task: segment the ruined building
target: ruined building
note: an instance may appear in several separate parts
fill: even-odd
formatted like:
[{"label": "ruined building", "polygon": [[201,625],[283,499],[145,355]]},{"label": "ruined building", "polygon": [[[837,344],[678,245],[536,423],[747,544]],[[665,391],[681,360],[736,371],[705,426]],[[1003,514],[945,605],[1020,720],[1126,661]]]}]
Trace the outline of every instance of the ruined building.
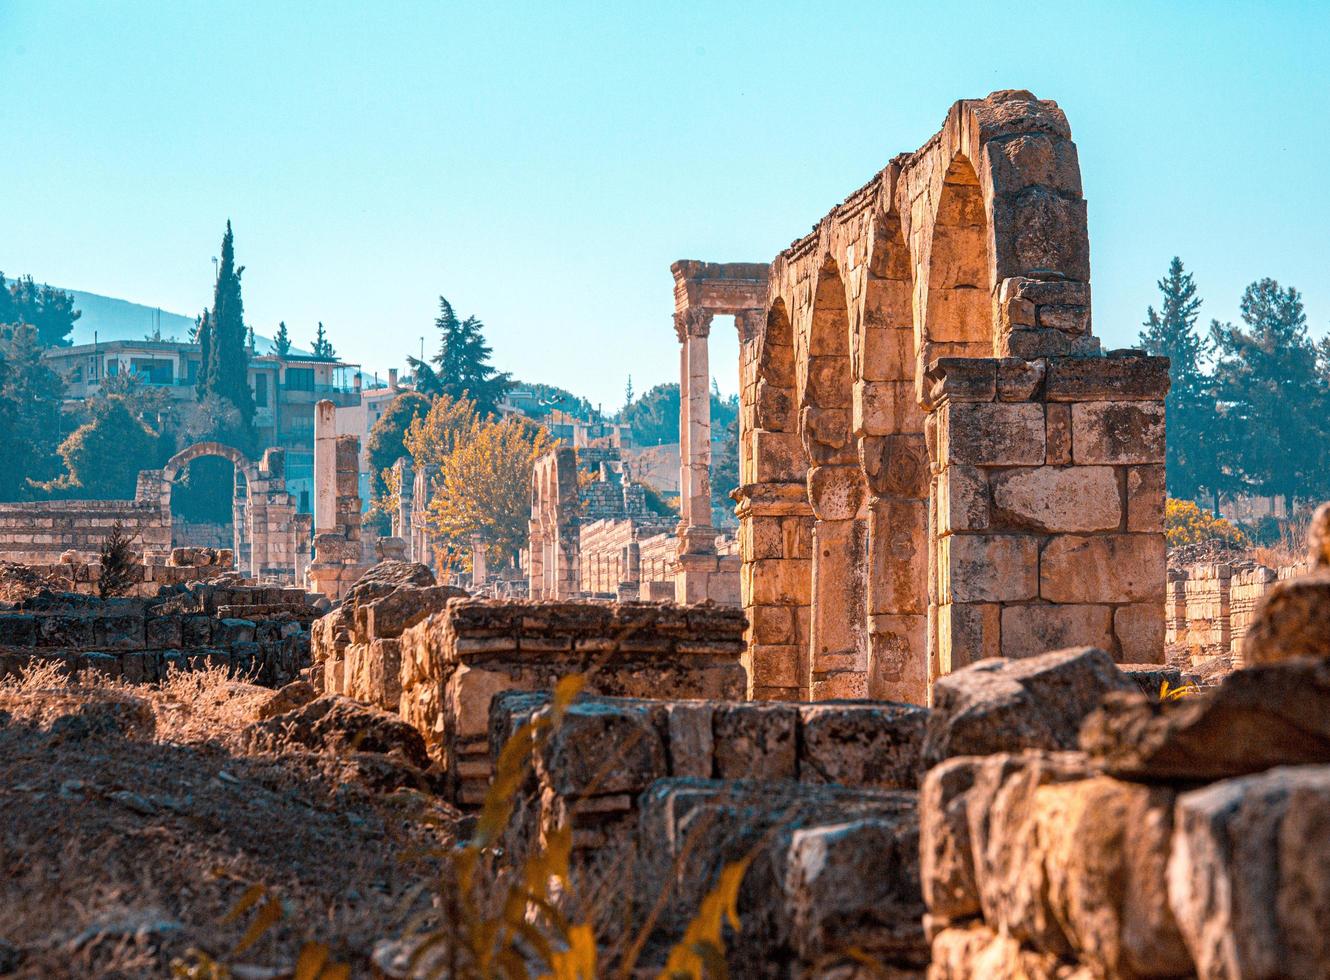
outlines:
[{"label": "ruined building", "polygon": [[751,697],[792,699],[870,696],[923,703],[935,678],[986,656],[1021,656],[1070,644],[1095,644],[1127,662],[1158,661],[1164,645],[1164,399],[1168,386],[1168,361],[1131,351],[1102,352],[1091,330],[1089,245],[1076,148],[1062,110],[1022,90],[954,104],[941,130],[916,152],[899,156],[767,266],[675,263],[675,326],[680,340],[685,491],[678,570],[685,577],[708,556],[709,373],[706,346],[712,316],[733,314],[741,342],[740,523],[743,605],[748,612]]}]

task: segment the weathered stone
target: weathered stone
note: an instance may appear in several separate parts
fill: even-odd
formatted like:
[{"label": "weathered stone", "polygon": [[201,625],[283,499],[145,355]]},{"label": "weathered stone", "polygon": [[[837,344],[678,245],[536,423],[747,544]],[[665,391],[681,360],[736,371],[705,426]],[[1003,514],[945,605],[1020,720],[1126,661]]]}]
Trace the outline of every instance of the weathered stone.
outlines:
[{"label": "weathered stone", "polygon": [[1330,661],[1304,658],[1237,671],[1227,676],[1219,687],[1163,704],[1141,693],[1115,694],[1105,698],[1102,708],[1087,717],[1080,739],[1081,746],[1109,773],[1124,778],[1147,779],[1214,780],[1252,773],[1283,764],[1330,763]]},{"label": "weathered stone", "polygon": [[1164,406],[1157,402],[1101,402],[1081,402],[1072,405],[1072,437],[1074,462],[1079,465],[1160,464],[1165,460]]},{"label": "weathered stone", "polygon": [[575,703],[569,707],[537,759],[537,767],[547,783],[561,796],[572,797],[620,793],[640,793],[651,782],[668,774],[666,751],[648,703],[593,701]]},{"label": "weathered stone", "polygon": [[1043,549],[1039,563],[1039,596],[1052,602],[1065,603],[1162,601],[1165,564],[1165,542],[1162,534],[1118,534],[1086,536],[1068,534],[1053,537]]},{"label": "weathered stone", "polygon": [[798,773],[801,781],[835,783],[848,786],[867,786],[888,789],[913,789],[917,787],[920,769],[920,754],[928,713],[927,709],[915,706],[878,702],[832,702],[799,706],[800,726]]},{"label": "weathered stone", "polygon": [[1109,649],[1113,648],[1112,613],[1111,607],[1094,605],[1030,604],[1005,606],[1001,613],[1001,656],[1015,659],[1026,658],[1077,645]]},{"label": "weathered stone", "polygon": [[944,602],[998,602],[1034,599],[1038,591],[1038,540],[1032,536],[1015,534],[955,534],[943,539],[941,557],[943,580],[942,597]]},{"label": "weathered stone", "polygon": [[1113,629],[1117,642],[1121,661],[1140,664],[1153,663],[1163,664],[1165,657],[1165,631],[1164,610],[1158,602],[1119,606],[1114,612]]},{"label": "weathered stone", "polygon": [[1135,691],[1135,685],[1118,671],[1109,654],[1099,649],[1084,647],[1052,652],[1021,660],[994,659],[978,662],[939,679],[934,686],[934,705],[928,720],[922,762],[927,768],[953,756],[1015,751],[1027,748],[1074,749],[1080,724],[1109,691]]},{"label": "weathered stone", "polygon": [[1305,656],[1330,657],[1330,572],[1322,571],[1276,582],[1256,608],[1253,620],[1243,639],[1242,646],[1243,662],[1250,665],[1275,662],[1289,658]]},{"label": "weathered stone", "polygon": [[1045,457],[1045,437],[1044,410],[1041,405],[1022,403],[953,403],[945,406],[942,413],[948,462],[985,466],[1026,466],[1043,464]]},{"label": "weathered stone", "polygon": [[1169,363],[1167,358],[1147,356],[1125,357],[1066,358],[1054,357],[1048,360],[1045,396],[1049,402],[1119,402],[1135,400],[1163,401],[1169,387]]},{"label": "weathered stone", "polygon": [[1126,489],[1128,518],[1126,530],[1134,532],[1159,532],[1163,527],[1166,491],[1165,484],[1165,467],[1161,465],[1133,466],[1128,470]]},{"label": "weathered stone", "polygon": [[1172,851],[1168,867],[1168,894],[1175,918],[1195,962],[1198,977],[1322,977],[1330,960],[1330,929],[1325,918],[1330,905],[1330,766],[1275,768],[1260,775],[1226,781],[1182,795],[1177,801]]},{"label": "weathered stone", "polygon": [[1014,469],[993,475],[992,482],[995,521],[1014,527],[1059,532],[1118,530],[1122,517],[1117,478],[1112,466],[1079,466],[1067,468],[1040,466]]},{"label": "weathered stone", "polygon": [[398,755],[406,762],[421,769],[428,767],[429,760],[421,734],[397,717],[338,696],[322,696],[293,710],[250,725],[244,731],[244,739],[254,749],[260,751],[282,751],[294,746],[337,752],[359,751]]},{"label": "weathered stone", "polygon": [[734,704],[717,707],[713,715],[713,731],[716,775],[723,779],[793,779],[797,771],[796,729],[799,718],[798,711],[792,706],[769,704]]}]

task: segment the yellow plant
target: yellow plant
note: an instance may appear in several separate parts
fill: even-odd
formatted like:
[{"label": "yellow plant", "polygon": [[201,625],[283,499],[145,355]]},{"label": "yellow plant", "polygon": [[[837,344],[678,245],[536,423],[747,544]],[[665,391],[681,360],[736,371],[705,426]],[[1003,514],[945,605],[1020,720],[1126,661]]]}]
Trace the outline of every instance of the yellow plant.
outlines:
[{"label": "yellow plant", "polygon": [[1167,544],[1171,547],[1208,542],[1215,542],[1240,548],[1248,546],[1248,540],[1241,530],[1225,519],[1216,517],[1201,509],[1194,501],[1169,498],[1165,505],[1165,528]]},{"label": "yellow plant", "polygon": [[1159,699],[1162,703],[1176,701],[1199,694],[1200,690],[1199,686],[1193,683],[1186,683],[1173,688],[1166,679],[1161,684]]}]

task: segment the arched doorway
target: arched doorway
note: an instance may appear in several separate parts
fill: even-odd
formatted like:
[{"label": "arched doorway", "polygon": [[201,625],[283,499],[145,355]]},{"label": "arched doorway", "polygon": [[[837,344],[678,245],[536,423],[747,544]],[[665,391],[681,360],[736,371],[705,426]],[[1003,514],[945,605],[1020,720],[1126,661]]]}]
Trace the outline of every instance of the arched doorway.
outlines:
[{"label": "arched doorway", "polygon": [[171,458],[163,468],[161,511],[171,530],[172,547],[222,547],[234,549],[237,569],[252,568],[252,542],[253,538],[251,502],[256,470],[253,463],[237,449],[220,443],[193,444]]}]

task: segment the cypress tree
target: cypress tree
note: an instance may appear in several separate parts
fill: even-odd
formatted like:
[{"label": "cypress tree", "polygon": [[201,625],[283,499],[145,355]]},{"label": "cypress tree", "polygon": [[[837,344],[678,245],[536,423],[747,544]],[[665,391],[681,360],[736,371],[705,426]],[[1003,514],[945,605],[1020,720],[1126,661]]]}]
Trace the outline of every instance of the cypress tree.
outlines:
[{"label": "cypress tree", "polygon": [[1179,257],[1173,257],[1166,276],[1157,282],[1162,298],[1160,310],[1150,305],[1141,335],[1141,347],[1149,354],[1170,357],[1171,386],[1166,399],[1167,425],[1166,468],[1169,495],[1177,498],[1196,499],[1203,487],[1214,492],[1220,479],[1212,446],[1207,446],[1206,441],[1216,422],[1212,380],[1206,373],[1203,361],[1208,346],[1196,329],[1201,300],[1197,295],[1192,273],[1186,273]]},{"label": "cypress tree", "polygon": [[209,376],[213,336],[210,311],[205,308],[200,316],[196,320],[195,332],[196,336],[196,341],[201,347],[201,356],[196,381],[196,392],[198,400],[202,400],[209,392]]},{"label": "cypress tree", "polygon": [[248,353],[246,349],[246,328],[243,321],[243,302],[241,296],[241,277],[245,267],[235,265],[232,225],[228,219],[222,246],[221,264],[215,290],[211,321],[213,335],[208,366],[206,390],[230,400],[240,412],[245,430],[250,430],[255,410],[253,396],[248,380]]},{"label": "cypress tree", "polygon": [[312,352],[315,357],[322,359],[331,360],[335,358],[335,351],[333,346],[327,338],[324,326],[320,320],[317,326],[316,338],[313,344]]},{"label": "cypress tree", "polygon": [[289,352],[291,348],[291,344],[288,331],[284,321],[281,321],[272,345],[272,353],[281,356],[286,356]]}]

